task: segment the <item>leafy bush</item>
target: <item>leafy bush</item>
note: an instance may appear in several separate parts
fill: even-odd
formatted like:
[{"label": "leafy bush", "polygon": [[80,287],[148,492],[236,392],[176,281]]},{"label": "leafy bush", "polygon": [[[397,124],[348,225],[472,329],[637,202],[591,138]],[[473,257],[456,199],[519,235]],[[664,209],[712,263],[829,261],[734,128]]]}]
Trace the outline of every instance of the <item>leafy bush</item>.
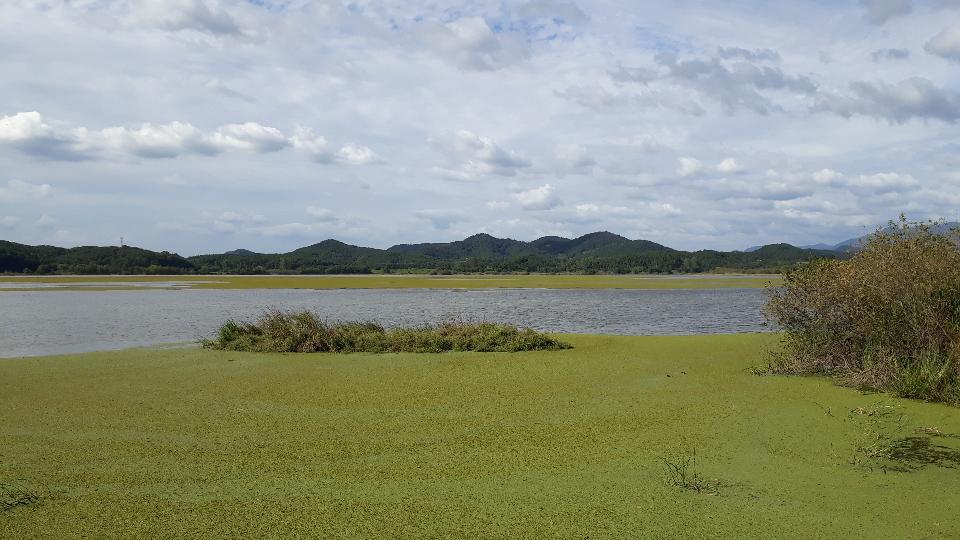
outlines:
[{"label": "leafy bush", "polygon": [[202,347],[223,350],[265,352],[336,352],[340,353],[363,352],[379,353],[398,352],[437,353],[449,351],[507,352],[567,349],[569,345],[540,332],[507,324],[453,322],[410,328],[387,329],[378,324],[369,322],[348,322],[328,323],[310,311],[288,312],[277,310],[268,310],[255,322],[228,321],[220,327],[215,338],[201,341]]},{"label": "leafy bush", "polygon": [[932,224],[910,223],[901,216],[899,221],[872,235],[860,251],[847,260],[821,260],[809,263],[786,274],[784,286],[771,289],[771,297],[766,307],[767,317],[784,331],[784,347],[771,365],[778,372],[834,375],[844,383],[864,388],[890,391],[900,396],[937,401],[960,403],[960,253],[953,238],[933,232]]}]

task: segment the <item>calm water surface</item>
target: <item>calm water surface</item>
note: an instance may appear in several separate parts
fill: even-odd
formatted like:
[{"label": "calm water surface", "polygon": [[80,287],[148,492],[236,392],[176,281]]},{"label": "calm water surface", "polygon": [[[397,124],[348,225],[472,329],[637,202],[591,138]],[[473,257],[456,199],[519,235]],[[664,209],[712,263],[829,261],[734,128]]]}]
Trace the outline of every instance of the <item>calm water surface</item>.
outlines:
[{"label": "calm water surface", "polygon": [[513,323],[549,332],[638,335],[645,334],[692,334],[766,331],[760,311],[765,292],[756,289],[674,290],[557,290],[527,289],[471,290],[294,290],[272,289],[248,290],[184,290],[115,291],[89,292],[82,291],[0,292],[0,357],[11,357],[79,352],[187,341],[209,336],[228,318],[248,319],[257,316],[264,308],[311,309],[332,320],[376,320],[388,326],[435,322],[453,317]]}]

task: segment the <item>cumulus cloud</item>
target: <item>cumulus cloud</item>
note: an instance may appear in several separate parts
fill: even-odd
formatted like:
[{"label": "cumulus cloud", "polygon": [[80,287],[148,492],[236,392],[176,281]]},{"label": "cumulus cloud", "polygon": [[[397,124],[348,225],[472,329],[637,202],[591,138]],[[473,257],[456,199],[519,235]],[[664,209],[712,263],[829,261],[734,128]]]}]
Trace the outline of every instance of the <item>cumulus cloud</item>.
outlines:
[{"label": "cumulus cloud", "polygon": [[729,157],[721,161],[716,167],[717,172],[725,174],[732,174],[744,172],[745,170],[735,158]]},{"label": "cumulus cloud", "polygon": [[837,171],[828,168],[824,168],[812,174],[811,177],[814,182],[818,184],[830,185],[836,183],[845,177],[843,174]]},{"label": "cumulus cloud", "polygon": [[883,49],[874,50],[871,55],[873,62],[878,63],[884,61],[908,60],[910,56],[910,52],[908,49],[892,48],[885,48]]},{"label": "cumulus cloud", "polygon": [[887,173],[880,173],[869,175],[863,175],[850,179],[847,183],[852,187],[876,193],[886,193],[906,190],[919,186],[919,182],[912,175],[891,172]]},{"label": "cumulus cloud", "polygon": [[291,143],[296,150],[306,153],[316,161],[322,163],[329,163],[333,161],[334,154],[329,147],[327,139],[323,136],[314,134],[312,130],[301,126],[296,129],[294,135],[290,138]]},{"label": "cumulus cloud", "polygon": [[223,149],[233,149],[250,151],[260,153],[275,152],[287,147],[290,143],[287,139],[278,129],[253,122],[249,122],[242,124],[229,124],[221,127],[209,138],[216,147]]},{"label": "cumulus cloud", "polygon": [[554,157],[564,168],[576,171],[584,171],[596,165],[595,159],[591,156],[585,147],[575,144],[559,144],[554,147]]},{"label": "cumulus cloud", "polygon": [[886,119],[892,122],[903,123],[912,119],[937,120],[952,123],[960,119],[960,93],[934,85],[930,80],[920,77],[914,77],[895,84],[880,82],[855,82],[850,84],[852,95],[820,94],[812,110],[832,112],[844,117],[863,115]]},{"label": "cumulus cloud", "polygon": [[960,61],[960,23],[956,23],[944,29],[930,40],[925,46],[925,50],[930,53],[954,61]]},{"label": "cumulus cloud", "polygon": [[669,70],[669,79],[674,82],[694,89],[704,96],[717,100],[728,114],[743,109],[764,115],[783,109],[762,91],[781,91],[806,96],[817,94],[817,85],[807,76],[787,76],[779,67],[761,66],[745,61],[734,62],[728,66],[718,58],[679,60],[675,54],[663,53],[656,56],[657,63]]},{"label": "cumulus cloud", "polygon": [[209,2],[202,0],[157,0],[146,2],[135,2],[131,4],[134,8],[132,16],[135,22],[146,26],[158,28],[170,31],[193,31],[216,36],[242,36],[243,32],[239,23],[233,15],[216,1]]},{"label": "cumulus cloud", "polygon": [[682,215],[681,210],[671,203],[659,202],[642,202],[630,207],[619,205],[588,203],[575,205],[575,214],[584,221],[594,221],[606,218],[635,218],[651,216],[660,217]]},{"label": "cumulus cloud", "polygon": [[891,19],[909,14],[913,7],[912,0],[861,0],[861,6],[865,9],[864,18],[871,24],[878,25],[882,25]]},{"label": "cumulus cloud", "polygon": [[513,193],[512,198],[525,210],[546,210],[554,208],[560,204],[560,202],[555,193],[554,187],[550,183],[524,191]]},{"label": "cumulus cloud", "polygon": [[711,167],[706,166],[699,159],[688,157],[682,157],[677,159],[677,166],[675,173],[681,177],[689,177],[699,175],[703,173],[714,172],[722,174],[737,174],[745,172],[745,168],[740,164],[738,160],[732,157],[725,158],[715,166]]},{"label": "cumulus cloud", "polygon": [[722,47],[718,49],[718,55],[724,59],[729,59],[738,58],[750,61],[768,61],[775,62],[780,61],[781,57],[777,52],[771,49],[761,49],[751,50],[735,47]]},{"label": "cumulus cloud", "polygon": [[519,170],[531,167],[531,162],[526,158],[515,152],[504,149],[489,137],[478,135],[468,130],[459,130],[450,138],[446,140],[432,140],[436,147],[445,153],[451,154],[462,161],[454,167],[434,167],[430,170],[442,177],[453,180],[477,180],[487,175],[492,174],[503,176],[514,176]]},{"label": "cumulus cloud", "polygon": [[53,189],[50,184],[34,184],[14,179],[7,182],[5,186],[0,185],[0,201],[34,200],[48,198],[53,194]]},{"label": "cumulus cloud", "polygon": [[239,151],[260,154],[277,152],[289,147],[308,155],[318,162],[360,165],[380,163],[380,159],[370,148],[360,145],[348,144],[335,151],[329,148],[327,140],[307,128],[299,127],[290,138],[276,128],[253,122],[223,125],[209,134],[188,123],[174,122],[167,124],[143,124],[135,129],[119,126],[94,130],[83,127],[71,128],[46,122],[37,111],[17,113],[11,116],[0,117],[0,145],[7,145],[26,154],[49,160],[88,160],[109,157],[129,156],[146,159],[176,158],[182,155],[214,156],[229,151]]},{"label": "cumulus cloud", "polygon": [[0,117],[0,143],[6,144],[26,154],[38,157],[57,160],[80,161],[91,157],[91,149],[87,140],[87,132],[83,129],[75,129],[71,130],[59,128],[46,123],[38,112],[34,111],[16,113],[11,116]]},{"label": "cumulus cloud", "polygon": [[465,70],[490,71],[497,70],[527,58],[529,54],[529,46],[523,38],[508,32],[495,33],[482,17],[464,17],[446,23],[432,22],[422,22],[420,33],[426,44],[447,60]]},{"label": "cumulus cloud", "polygon": [[682,157],[678,159],[678,166],[676,170],[676,174],[681,177],[689,177],[698,174],[704,170],[704,166],[701,161],[694,158],[686,157]]},{"label": "cumulus cloud", "polygon": [[349,144],[342,147],[336,154],[336,160],[341,163],[356,165],[363,165],[379,163],[381,160],[369,147]]},{"label": "cumulus cloud", "polygon": [[333,211],[326,208],[319,207],[313,206],[308,206],[306,209],[307,213],[317,221],[326,222],[336,221],[336,217]]}]

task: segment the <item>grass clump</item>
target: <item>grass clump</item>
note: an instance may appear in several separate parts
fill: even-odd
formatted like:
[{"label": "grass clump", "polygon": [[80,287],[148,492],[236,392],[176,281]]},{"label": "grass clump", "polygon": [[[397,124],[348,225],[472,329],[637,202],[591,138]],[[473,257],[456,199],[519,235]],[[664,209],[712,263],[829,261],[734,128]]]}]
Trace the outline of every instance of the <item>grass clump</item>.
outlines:
[{"label": "grass clump", "polygon": [[454,321],[416,327],[387,328],[373,322],[329,322],[310,311],[283,311],[274,309],[266,311],[254,322],[228,321],[222,325],[213,339],[201,340],[201,345],[205,348],[236,351],[273,352],[397,353],[401,352],[436,353],[451,351],[509,352],[568,349],[570,345],[538,331],[513,325],[484,322],[476,323]]},{"label": "grass clump", "polygon": [[667,480],[668,484],[701,494],[714,495],[719,494],[720,483],[719,479],[706,479],[699,470],[697,463],[696,448],[691,451],[666,458],[660,458],[667,471]]},{"label": "grass clump", "polygon": [[19,507],[27,506],[38,503],[41,499],[40,495],[20,484],[14,483],[0,483],[0,511],[7,512]]},{"label": "grass clump", "polygon": [[842,383],[866,389],[888,391],[898,396],[959,404],[960,400],[960,253],[953,238],[936,233],[930,223],[909,223],[902,215],[899,221],[872,235],[860,251],[847,260],[818,260],[787,273],[783,285],[772,289],[766,311],[768,318],[782,329],[785,347],[773,358],[772,369],[782,373],[825,374],[834,376]]}]

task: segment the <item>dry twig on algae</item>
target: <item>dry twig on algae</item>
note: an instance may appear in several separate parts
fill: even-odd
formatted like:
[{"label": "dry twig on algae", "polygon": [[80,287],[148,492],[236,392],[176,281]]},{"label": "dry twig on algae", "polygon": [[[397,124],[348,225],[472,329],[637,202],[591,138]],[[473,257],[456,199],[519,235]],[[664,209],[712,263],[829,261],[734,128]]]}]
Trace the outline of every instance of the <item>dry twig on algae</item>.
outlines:
[{"label": "dry twig on algae", "polygon": [[12,510],[16,508],[35,504],[41,501],[42,497],[34,491],[19,483],[8,483],[0,482],[0,511],[4,512]]},{"label": "dry twig on algae", "polygon": [[696,449],[694,448],[690,451],[675,456],[660,458],[667,471],[667,480],[669,484],[702,494],[717,495],[721,484],[719,479],[707,479],[698,471]]}]

